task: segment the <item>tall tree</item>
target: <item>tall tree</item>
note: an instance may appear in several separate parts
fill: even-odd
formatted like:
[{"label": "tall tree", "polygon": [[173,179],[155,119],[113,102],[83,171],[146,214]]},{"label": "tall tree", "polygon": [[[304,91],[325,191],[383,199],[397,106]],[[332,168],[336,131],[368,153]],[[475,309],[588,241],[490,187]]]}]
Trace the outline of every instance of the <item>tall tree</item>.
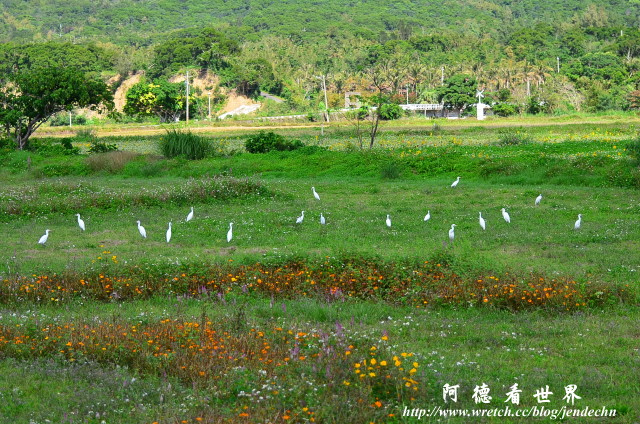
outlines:
[{"label": "tall tree", "polygon": [[442,101],[445,106],[456,109],[461,113],[464,108],[475,101],[475,96],[477,87],[477,83],[476,79],[468,75],[462,74],[457,74],[445,80],[444,85],[438,89],[438,101]]}]

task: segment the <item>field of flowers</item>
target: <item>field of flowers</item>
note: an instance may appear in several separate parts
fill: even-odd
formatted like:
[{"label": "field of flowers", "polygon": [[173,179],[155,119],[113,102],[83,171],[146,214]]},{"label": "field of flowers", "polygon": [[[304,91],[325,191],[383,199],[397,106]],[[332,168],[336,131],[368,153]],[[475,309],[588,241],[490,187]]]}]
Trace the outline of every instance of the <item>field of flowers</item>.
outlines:
[{"label": "field of flowers", "polygon": [[[284,423],[422,423],[402,412],[414,408],[495,408],[506,405],[508,391],[516,382],[523,389],[522,403],[513,408],[538,406],[534,392],[548,385],[556,395],[552,407],[561,409],[563,386],[578,386],[579,406],[616,408],[618,423],[635,424],[640,417],[637,385],[640,289],[639,169],[626,148],[636,129],[617,118],[591,124],[531,122],[528,127],[498,128],[492,120],[480,126],[459,122],[386,123],[373,152],[356,149],[353,129],[344,123],[325,128],[321,137],[315,127],[278,129],[317,148],[254,155],[241,152],[246,131],[211,132],[212,139],[226,151],[200,161],[156,157],[157,136],[103,137],[126,151],[112,155],[49,156],[24,152],[4,152],[0,201],[0,422],[105,424]],[[454,405],[443,401],[443,386],[460,384],[460,401]],[[479,404],[472,399],[473,388],[491,386],[491,405]],[[460,417],[446,422],[530,422],[524,419],[471,421]],[[36,243],[46,227],[53,230],[45,246]],[[507,207],[514,220],[508,224],[500,217],[500,207]],[[150,237],[142,239],[135,221],[142,220]],[[78,229],[75,213],[82,213],[87,231]],[[583,228],[572,229],[578,212],[584,215]],[[455,242],[447,238],[450,224],[457,223]],[[487,231],[478,226],[478,211],[487,219]],[[167,223],[173,222],[173,239],[165,241]],[[229,223],[235,222],[232,242],[225,238]],[[301,210],[308,212],[302,225],[294,224]],[[455,190],[449,187],[456,175],[463,178]],[[543,204],[535,206],[532,199],[543,192]],[[311,196],[311,185],[320,192],[321,202]],[[191,206],[195,208],[194,220],[184,221]],[[383,223],[387,213],[394,219],[391,229]],[[326,226],[317,222],[321,211],[327,219]]]},{"label": "field of flowers", "polygon": [[311,298],[330,301],[356,300],[372,300],[416,308],[447,305],[502,308],[516,311],[526,309],[573,310],[612,304],[637,302],[637,292],[627,284],[619,285],[585,282],[580,283],[564,278],[551,278],[534,274],[468,275],[461,277],[446,264],[446,257],[420,263],[410,262],[383,262],[361,258],[328,260],[320,263],[293,261],[277,266],[260,264],[248,265],[183,265],[181,270],[164,266],[145,267],[118,266],[118,257],[104,250],[103,266],[98,271],[80,273],[74,270],[61,274],[24,276],[3,280],[0,284],[0,303],[11,305],[23,303],[60,303],[81,299],[104,301],[116,300],[121,301],[145,299],[162,295],[213,298],[223,301],[230,298],[235,302],[247,297],[261,297],[273,299],[288,299]]}]

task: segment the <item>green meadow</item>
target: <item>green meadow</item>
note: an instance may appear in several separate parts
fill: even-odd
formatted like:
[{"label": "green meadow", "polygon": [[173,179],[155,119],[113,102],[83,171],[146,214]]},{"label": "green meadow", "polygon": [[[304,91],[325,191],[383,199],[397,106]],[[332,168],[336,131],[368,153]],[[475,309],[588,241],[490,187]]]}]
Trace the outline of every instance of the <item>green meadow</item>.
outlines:
[{"label": "green meadow", "polygon": [[[164,135],[120,135],[116,127],[66,135],[78,151],[73,155],[59,143],[61,134],[47,134],[35,140],[35,152],[1,151],[0,179],[0,422],[162,423],[288,423],[531,422],[531,418],[403,417],[405,408],[502,409],[514,383],[522,390],[521,401],[511,409],[563,408],[566,385],[577,385],[575,408],[615,408],[617,416],[600,422],[634,423],[640,418],[639,373],[640,172],[634,116],[601,116],[583,120],[523,118],[483,123],[411,120],[385,125],[373,149],[361,149],[354,128],[344,123],[323,127],[270,128],[275,132],[306,143],[300,150],[254,154],[244,151],[244,139],[269,126],[219,131],[213,125],[194,128],[212,147],[205,159],[164,158],[157,147]],[[444,384],[460,385],[458,403],[446,403],[441,396]],[[475,385],[490,387],[491,403],[476,404],[472,398]],[[118,152],[88,153],[94,143],[116,144]],[[548,385],[553,394],[549,403],[538,403],[533,394]],[[45,245],[37,244],[46,229],[52,230]],[[77,227],[78,212],[86,224],[86,232]],[[136,220],[146,228],[147,238],[140,236]],[[504,221],[500,209],[507,209],[512,222]],[[172,222],[172,239],[166,243],[168,223]],[[479,226],[479,212],[486,221],[486,231]],[[595,418],[565,418],[593,423]],[[225,238],[233,222],[233,240]],[[195,218],[185,221],[192,206]],[[581,213],[581,228],[573,227]],[[448,233],[456,223],[454,240]]]}]

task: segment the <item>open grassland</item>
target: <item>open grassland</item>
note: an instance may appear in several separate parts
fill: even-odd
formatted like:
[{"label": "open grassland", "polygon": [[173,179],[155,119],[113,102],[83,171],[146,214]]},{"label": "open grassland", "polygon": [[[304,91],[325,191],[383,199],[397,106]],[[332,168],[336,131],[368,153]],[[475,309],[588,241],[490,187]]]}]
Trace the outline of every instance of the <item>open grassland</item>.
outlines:
[{"label": "open grassland", "polygon": [[[324,138],[314,129],[279,130],[312,146],[293,152],[250,154],[241,151],[246,131],[210,137],[218,148],[213,157],[197,161],[160,158],[155,151],[159,137],[101,137],[129,152],[72,156],[4,151],[0,204],[0,422],[244,423],[283,422],[376,423],[430,422],[402,416],[403,408],[502,408],[514,382],[522,391],[520,410],[539,405],[533,393],[547,385],[554,394],[546,408],[562,408],[565,385],[578,385],[576,408],[616,408],[618,416],[605,422],[634,423],[640,418],[639,388],[640,285],[640,170],[626,149],[635,132],[624,117],[598,117],[612,122],[577,125],[573,122],[505,120],[506,125],[527,126],[510,130],[517,142],[505,145],[505,130],[492,121],[483,126],[418,127],[412,120],[386,127],[374,151],[359,151],[353,131],[342,124],[326,128]],[[491,388],[492,404],[477,406],[472,399],[473,389],[485,383]],[[460,384],[459,402],[452,406],[442,400],[442,386]],[[531,422],[527,418],[453,418],[446,422]],[[52,230],[45,246],[36,244],[45,229]],[[143,240],[135,223],[140,219],[149,237]],[[85,220],[86,232],[77,227],[76,212]],[[169,221],[173,223],[171,243],[164,239]],[[225,240],[230,222],[234,222],[232,242]],[[487,230],[480,229],[478,212],[487,220]],[[500,209],[508,210],[512,223],[504,222]],[[582,228],[573,229],[578,214],[582,214]],[[462,178],[456,189],[449,186],[458,175]],[[447,232],[456,223],[453,243]],[[193,206],[194,220],[184,221]],[[304,222],[294,223],[304,209]]]}]

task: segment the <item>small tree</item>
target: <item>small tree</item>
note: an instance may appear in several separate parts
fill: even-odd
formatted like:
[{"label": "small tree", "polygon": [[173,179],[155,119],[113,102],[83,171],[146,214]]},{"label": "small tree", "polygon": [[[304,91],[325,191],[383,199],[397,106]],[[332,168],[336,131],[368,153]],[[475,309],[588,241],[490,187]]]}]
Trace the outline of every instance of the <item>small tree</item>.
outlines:
[{"label": "small tree", "polygon": [[438,101],[443,103],[446,107],[454,108],[461,114],[463,110],[466,106],[475,102],[475,96],[477,88],[477,81],[473,77],[463,74],[457,74],[445,80],[444,84],[438,91]]},{"label": "small tree", "polygon": [[356,130],[356,135],[359,141],[360,146],[362,149],[364,142],[364,136],[366,135],[369,140],[369,146],[370,150],[374,146],[379,127],[379,122],[381,118],[381,109],[383,105],[388,104],[389,98],[382,94],[377,94],[367,100],[360,99],[364,105],[360,108],[350,113],[351,119],[355,122]]},{"label": "small tree", "polygon": [[180,83],[171,83],[164,79],[160,79],[152,83],[146,82],[140,82],[132,86],[126,94],[126,103],[123,110],[126,114],[134,116],[151,116],[156,115],[163,122],[172,122],[179,118],[185,109],[186,99],[184,89],[184,85]]},{"label": "small tree", "polygon": [[113,106],[113,96],[104,82],[91,79],[81,72],[70,68],[43,68],[41,69],[16,72],[7,77],[6,84],[0,91],[0,123],[4,128],[7,136],[15,141],[17,148],[21,150],[28,148],[29,139],[36,130],[54,114],[64,111],[69,111],[75,108],[85,108],[96,109],[104,105],[110,110]]}]

